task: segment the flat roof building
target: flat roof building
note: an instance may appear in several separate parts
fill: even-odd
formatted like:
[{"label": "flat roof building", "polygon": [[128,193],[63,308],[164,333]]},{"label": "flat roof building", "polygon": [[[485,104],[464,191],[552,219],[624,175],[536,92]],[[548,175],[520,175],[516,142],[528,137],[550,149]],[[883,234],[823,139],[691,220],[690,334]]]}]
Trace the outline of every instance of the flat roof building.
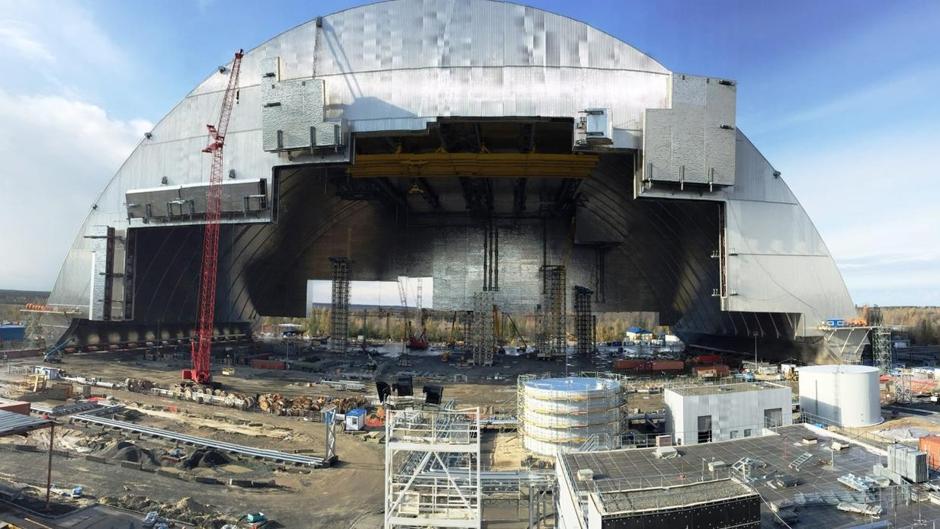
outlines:
[{"label": "flat roof building", "polygon": [[[873,466],[882,466],[887,452],[874,447],[860,445],[809,425],[795,424],[777,429],[764,436],[676,447],[676,452],[667,457],[657,457],[657,448],[559,454],[556,464],[557,492],[555,502],[559,529],[683,528],[688,527],[715,529],[734,527],[777,528],[783,518],[790,526],[804,529],[826,529],[851,526],[872,521],[869,516],[843,510],[847,505],[881,507],[880,520],[896,520],[895,527],[907,527],[920,517],[928,520],[940,518],[940,506],[926,500],[879,502],[879,498],[887,498],[899,494],[926,498],[928,489],[924,484],[891,485],[866,492],[851,489],[838,480],[845,475],[865,476],[872,473]],[[831,451],[832,441],[838,441],[843,448]]]},{"label": "flat roof building", "polygon": [[792,393],[789,387],[763,382],[750,382],[724,385],[692,386],[667,389],[663,395],[666,406],[666,427],[677,445],[690,445],[707,442],[759,436],[764,434],[764,429],[792,424]]}]

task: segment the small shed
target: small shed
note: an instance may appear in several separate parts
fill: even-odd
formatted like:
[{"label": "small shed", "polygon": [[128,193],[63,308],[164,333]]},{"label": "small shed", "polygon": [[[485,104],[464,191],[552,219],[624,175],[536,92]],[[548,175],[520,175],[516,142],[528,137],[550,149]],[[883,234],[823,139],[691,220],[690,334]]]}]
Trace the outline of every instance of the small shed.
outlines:
[{"label": "small shed", "polygon": [[365,425],[366,409],[362,408],[356,408],[348,411],[345,415],[345,430],[350,431],[358,431],[364,429]]}]

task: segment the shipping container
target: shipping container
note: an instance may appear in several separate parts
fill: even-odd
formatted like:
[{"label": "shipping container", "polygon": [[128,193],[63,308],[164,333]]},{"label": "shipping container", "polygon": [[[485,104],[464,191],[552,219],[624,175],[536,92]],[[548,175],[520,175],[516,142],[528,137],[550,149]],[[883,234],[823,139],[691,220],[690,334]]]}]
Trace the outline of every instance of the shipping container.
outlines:
[{"label": "shipping container", "polygon": [[16,401],[4,399],[0,399],[0,411],[5,411],[28,416],[30,414],[31,406],[30,402]]},{"label": "shipping container", "polygon": [[631,371],[642,370],[645,368],[647,362],[645,360],[637,359],[618,359],[614,361],[614,368],[617,370]]},{"label": "shipping container", "polygon": [[25,341],[25,326],[13,324],[0,324],[0,342],[20,342]]},{"label": "shipping container", "polygon": [[250,363],[252,368],[262,369],[281,370],[286,369],[286,365],[284,361],[277,360],[259,359],[252,359]]},{"label": "shipping container", "polygon": [[654,372],[677,371],[682,371],[684,368],[684,362],[680,360],[655,360],[650,362],[649,370]]},{"label": "shipping container", "polygon": [[928,467],[933,470],[940,470],[940,435],[930,435],[919,438],[918,445],[919,450],[927,454],[927,459]]},{"label": "shipping container", "polygon": [[702,365],[709,365],[720,364],[722,361],[722,357],[717,354],[703,354],[694,357],[689,361],[692,363]]}]

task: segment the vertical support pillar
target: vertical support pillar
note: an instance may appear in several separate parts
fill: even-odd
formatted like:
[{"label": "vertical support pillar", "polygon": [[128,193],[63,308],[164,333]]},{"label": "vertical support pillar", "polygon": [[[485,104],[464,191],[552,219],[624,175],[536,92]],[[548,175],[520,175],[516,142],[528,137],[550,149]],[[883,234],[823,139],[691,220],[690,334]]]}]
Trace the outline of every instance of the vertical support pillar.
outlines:
[{"label": "vertical support pillar", "polygon": [[483,291],[499,291],[499,240],[498,229],[492,218],[486,221],[484,228],[483,253]]},{"label": "vertical support pillar", "polygon": [[344,257],[331,257],[332,273],[331,320],[331,345],[334,351],[344,353],[348,350],[349,304],[350,291],[349,284],[349,259]]},{"label": "vertical support pillar", "polygon": [[46,512],[50,510],[51,477],[51,472],[54,441],[54,432],[55,422],[50,423],[50,429],[48,453],[47,472],[46,495],[46,506],[45,504]]},{"label": "vertical support pillar", "polygon": [[493,314],[494,299],[492,293],[485,291],[473,294],[474,306],[472,328],[471,332],[472,336],[472,360],[475,365],[486,366],[493,365],[495,342]]},{"label": "vertical support pillar", "polygon": [[565,266],[559,265],[542,266],[542,272],[545,278],[545,285],[543,299],[541,306],[541,334],[540,341],[545,345],[540,345],[540,357],[555,359],[564,359],[566,355],[566,271]]},{"label": "vertical support pillar", "polygon": [[574,286],[575,333],[577,341],[577,354],[582,357],[591,355],[594,351],[593,332],[593,319],[591,299],[593,293],[590,289],[580,286]]}]

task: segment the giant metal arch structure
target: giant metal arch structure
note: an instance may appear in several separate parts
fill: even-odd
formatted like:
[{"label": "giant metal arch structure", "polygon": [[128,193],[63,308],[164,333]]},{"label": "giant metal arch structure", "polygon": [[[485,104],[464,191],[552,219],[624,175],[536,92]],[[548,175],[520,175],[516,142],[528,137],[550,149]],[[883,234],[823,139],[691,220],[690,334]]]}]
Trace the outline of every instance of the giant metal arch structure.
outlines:
[{"label": "giant metal arch structure", "polygon": [[[853,316],[854,307],[840,274],[818,232],[783,179],[735,124],[736,82],[675,73],[635,48],[579,21],[521,5],[483,0],[396,0],[354,8],[318,18],[276,36],[246,54],[227,141],[217,314],[219,326],[242,329],[259,315],[304,316],[307,280],[330,278],[330,256],[350,257],[358,280],[393,280],[400,275],[433,277],[435,309],[470,309],[474,293],[487,286],[499,304],[514,311],[533,311],[541,298],[543,266],[565,264],[568,284],[591,288],[595,311],[651,311],[692,341],[762,339],[787,343],[818,336],[820,320]],[[95,201],[62,267],[49,303],[81,311],[71,332],[81,341],[186,336],[193,328],[209,157],[202,154],[205,126],[216,115],[229,72],[221,66],[191,92],[149,132]]]}]

